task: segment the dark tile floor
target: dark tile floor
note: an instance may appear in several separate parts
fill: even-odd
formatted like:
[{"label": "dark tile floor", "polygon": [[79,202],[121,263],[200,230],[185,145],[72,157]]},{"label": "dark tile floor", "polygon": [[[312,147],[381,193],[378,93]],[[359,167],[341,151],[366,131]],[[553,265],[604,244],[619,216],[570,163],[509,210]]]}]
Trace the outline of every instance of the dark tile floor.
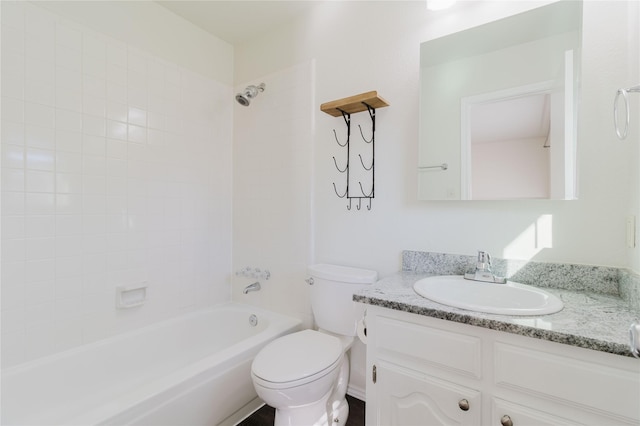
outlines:
[{"label": "dark tile floor", "polygon": [[[265,405],[255,412],[249,417],[238,424],[238,426],[272,426],[274,422],[275,409],[267,405]],[[365,402],[348,395],[346,396],[349,406],[349,415],[345,426],[364,426],[365,422]],[[308,426],[306,425],[299,425],[302,426]]]}]

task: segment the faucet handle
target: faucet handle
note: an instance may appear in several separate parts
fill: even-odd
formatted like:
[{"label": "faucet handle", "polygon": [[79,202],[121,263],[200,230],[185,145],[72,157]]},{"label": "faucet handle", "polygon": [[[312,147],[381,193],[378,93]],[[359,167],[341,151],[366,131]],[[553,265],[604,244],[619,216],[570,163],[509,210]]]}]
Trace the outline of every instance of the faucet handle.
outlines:
[{"label": "faucet handle", "polygon": [[491,263],[491,257],[489,253],[484,251],[478,250],[478,255],[477,262],[480,263],[485,263],[490,265]]},{"label": "faucet handle", "polygon": [[493,274],[492,270],[492,266],[491,257],[489,253],[484,251],[479,250],[477,260],[475,271],[474,273],[465,273],[463,278],[478,281],[495,283],[499,284],[503,284],[507,283],[507,279],[504,277],[498,277]]},{"label": "faucet handle", "polygon": [[478,250],[478,255],[476,267],[476,271],[483,271],[490,272],[492,264],[491,263],[491,257],[489,253],[484,251],[483,251]]},{"label": "faucet handle", "polygon": [[491,266],[491,256],[488,252],[480,250],[478,250],[478,264],[484,264],[490,266]]}]

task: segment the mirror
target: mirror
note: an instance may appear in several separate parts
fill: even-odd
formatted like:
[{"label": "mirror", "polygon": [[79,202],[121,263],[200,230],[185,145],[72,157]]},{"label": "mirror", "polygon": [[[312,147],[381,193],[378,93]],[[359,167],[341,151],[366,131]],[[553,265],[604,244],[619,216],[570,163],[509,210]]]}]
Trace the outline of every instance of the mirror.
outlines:
[{"label": "mirror", "polygon": [[582,13],[582,3],[578,1],[561,1],[506,18],[426,42],[421,44],[420,93],[420,133],[418,171],[420,200],[576,199],[576,133]]}]

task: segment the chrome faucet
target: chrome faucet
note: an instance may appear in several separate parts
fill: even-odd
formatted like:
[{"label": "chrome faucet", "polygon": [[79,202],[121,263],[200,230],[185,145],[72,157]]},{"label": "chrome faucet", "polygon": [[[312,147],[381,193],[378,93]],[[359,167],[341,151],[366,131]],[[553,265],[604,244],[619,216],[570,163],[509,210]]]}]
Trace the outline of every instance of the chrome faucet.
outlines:
[{"label": "chrome faucet", "polygon": [[261,286],[259,282],[255,282],[245,287],[243,291],[243,294],[248,294],[248,293],[253,291],[257,291],[261,289]]},{"label": "chrome faucet", "polygon": [[484,251],[478,251],[478,254],[475,271],[474,273],[465,273],[463,278],[470,280],[495,283],[502,284],[506,283],[506,278],[502,277],[498,277],[494,275],[491,268],[492,264],[491,261],[491,257],[489,253]]}]

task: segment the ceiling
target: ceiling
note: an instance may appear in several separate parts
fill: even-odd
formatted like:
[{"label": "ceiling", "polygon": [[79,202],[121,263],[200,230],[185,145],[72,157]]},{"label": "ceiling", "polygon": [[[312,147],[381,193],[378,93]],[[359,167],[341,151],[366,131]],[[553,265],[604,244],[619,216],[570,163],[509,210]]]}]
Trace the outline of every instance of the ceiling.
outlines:
[{"label": "ceiling", "polygon": [[550,130],[550,94],[542,93],[492,102],[481,103],[473,105],[471,109],[471,127],[472,143],[480,143],[547,138]]},{"label": "ceiling", "polygon": [[215,0],[156,0],[156,3],[162,6],[215,36],[233,45],[241,43],[294,18],[322,1],[323,0],[291,0],[287,1],[269,0],[237,0],[233,1]]},{"label": "ceiling", "polygon": [[[253,38],[283,23],[294,19],[298,15],[307,11],[326,0],[154,0],[160,5],[215,36],[231,44],[236,45]],[[482,143],[490,141],[538,138],[547,136],[549,131],[548,96],[540,95],[519,98],[501,102],[490,102],[474,107],[471,129],[474,143]],[[521,117],[528,117],[524,121]],[[502,129],[499,133],[496,129]]]}]

